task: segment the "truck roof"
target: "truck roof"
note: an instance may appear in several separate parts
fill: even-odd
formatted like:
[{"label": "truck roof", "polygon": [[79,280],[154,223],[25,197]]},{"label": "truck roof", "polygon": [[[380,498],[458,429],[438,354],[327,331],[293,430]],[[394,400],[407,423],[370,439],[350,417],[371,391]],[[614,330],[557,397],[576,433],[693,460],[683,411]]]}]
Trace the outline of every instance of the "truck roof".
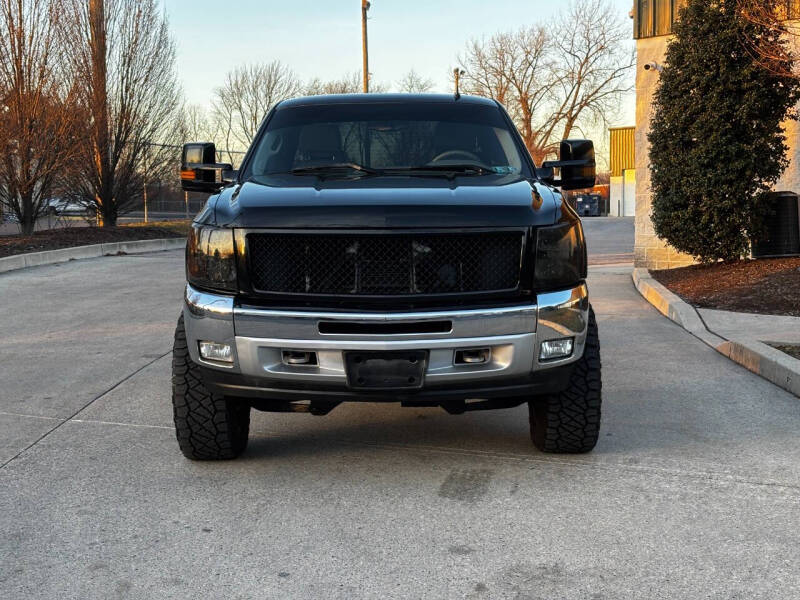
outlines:
[{"label": "truck roof", "polygon": [[452,94],[432,94],[372,93],[362,94],[337,94],[300,97],[287,100],[280,103],[277,108],[280,109],[297,106],[312,105],[357,104],[395,103],[414,104],[431,103],[446,104],[470,104],[496,106],[495,101],[491,99],[477,96],[462,95],[457,98]]}]

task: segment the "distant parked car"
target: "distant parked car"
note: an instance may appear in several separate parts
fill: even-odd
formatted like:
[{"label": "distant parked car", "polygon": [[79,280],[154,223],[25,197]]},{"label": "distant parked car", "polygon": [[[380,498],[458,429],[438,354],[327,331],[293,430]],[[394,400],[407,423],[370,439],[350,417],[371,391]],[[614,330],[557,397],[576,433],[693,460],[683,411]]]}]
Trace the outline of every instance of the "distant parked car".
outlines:
[{"label": "distant parked car", "polygon": [[83,215],[86,211],[86,207],[76,201],[67,199],[54,198],[47,201],[47,209],[51,214],[58,215]]}]

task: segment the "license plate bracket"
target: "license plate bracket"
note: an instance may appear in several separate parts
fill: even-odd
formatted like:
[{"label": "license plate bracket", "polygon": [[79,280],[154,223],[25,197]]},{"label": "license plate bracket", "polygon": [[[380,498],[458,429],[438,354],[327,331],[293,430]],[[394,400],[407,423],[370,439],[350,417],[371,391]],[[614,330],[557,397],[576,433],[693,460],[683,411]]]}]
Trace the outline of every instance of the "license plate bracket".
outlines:
[{"label": "license plate bracket", "polygon": [[421,389],[424,382],[424,376],[428,361],[428,351],[419,350],[397,351],[378,352],[374,351],[360,352],[356,351],[344,353],[345,365],[348,385],[351,389],[373,391],[406,390]]}]

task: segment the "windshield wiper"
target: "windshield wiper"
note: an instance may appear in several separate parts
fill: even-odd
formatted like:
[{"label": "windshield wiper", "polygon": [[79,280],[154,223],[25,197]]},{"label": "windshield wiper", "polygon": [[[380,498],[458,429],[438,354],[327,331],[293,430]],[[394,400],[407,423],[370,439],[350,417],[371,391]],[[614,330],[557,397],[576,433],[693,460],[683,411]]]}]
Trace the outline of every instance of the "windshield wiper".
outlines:
[{"label": "windshield wiper", "polygon": [[408,167],[390,168],[384,170],[387,172],[398,172],[407,173],[420,172],[424,173],[461,174],[473,174],[477,175],[494,174],[495,170],[488,166],[477,163],[460,163],[458,164],[431,164]]},{"label": "windshield wiper", "polygon": [[347,171],[345,170],[354,171],[364,174],[381,174],[382,171],[354,163],[338,163],[300,167],[292,169],[290,173],[295,175],[318,174],[323,174],[328,172]]}]

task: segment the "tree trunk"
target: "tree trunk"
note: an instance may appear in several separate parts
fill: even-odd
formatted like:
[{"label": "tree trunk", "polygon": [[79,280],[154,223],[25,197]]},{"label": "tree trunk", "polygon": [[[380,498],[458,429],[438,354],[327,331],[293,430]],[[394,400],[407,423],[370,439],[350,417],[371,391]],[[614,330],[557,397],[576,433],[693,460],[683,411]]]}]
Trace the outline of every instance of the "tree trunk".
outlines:
[{"label": "tree trunk", "polygon": [[21,234],[26,236],[30,235],[34,232],[36,220],[36,216],[34,213],[33,201],[30,193],[26,193],[20,197],[20,203],[21,213],[19,216]]},{"label": "tree trunk", "polygon": [[117,225],[118,216],[117,205],[112,201],[103,205],[103,209],[102,211],[99,225],[103,227],[113,227]]},{"label": "tree trunk", "polygon": [[26,216],[20,224],[20,231],[22,236],[28,236],[32,235],[35,229],[35,220],[28,218],[26,218],[30,216]]}]

